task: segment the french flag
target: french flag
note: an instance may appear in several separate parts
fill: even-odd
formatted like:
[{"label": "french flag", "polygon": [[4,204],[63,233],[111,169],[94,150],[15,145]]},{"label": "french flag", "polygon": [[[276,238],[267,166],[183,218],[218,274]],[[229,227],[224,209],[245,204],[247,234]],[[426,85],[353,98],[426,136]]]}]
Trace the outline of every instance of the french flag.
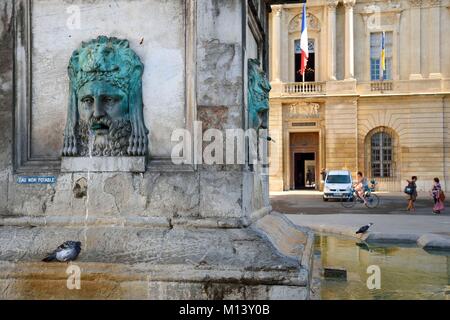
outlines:
[{"label": "french flag", "polygon": [[301,65],[300,74],[304,77],[309,57],[308,39],[307,20],[306,3],[304,3],[303,10],[302,19],[301,40],[300,38],[301,59]]}]

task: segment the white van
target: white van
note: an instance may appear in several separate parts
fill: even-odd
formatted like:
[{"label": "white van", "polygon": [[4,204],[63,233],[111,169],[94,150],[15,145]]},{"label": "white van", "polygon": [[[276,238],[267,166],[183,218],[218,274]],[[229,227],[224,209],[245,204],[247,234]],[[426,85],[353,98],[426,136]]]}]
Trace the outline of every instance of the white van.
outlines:
[{"label": "white van", "polygon": [[327,174],[324,185],[324,191],[323,200],[327,201],[330,199],[341,199],[345,195],[350,194],[353,184],[351,172],[344,170],[330,170]]}]

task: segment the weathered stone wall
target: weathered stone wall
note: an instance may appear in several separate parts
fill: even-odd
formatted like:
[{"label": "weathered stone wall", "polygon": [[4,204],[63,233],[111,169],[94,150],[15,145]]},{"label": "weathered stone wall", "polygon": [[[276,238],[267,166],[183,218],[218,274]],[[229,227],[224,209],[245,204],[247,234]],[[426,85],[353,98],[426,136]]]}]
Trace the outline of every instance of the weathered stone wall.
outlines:
[{"label": "weathered stone wall", "polygon": [[[307,299],[309,295],[309,274],[311,267],[313,236],[309,231],[295,227],[282,215],[267,215],[248,228],[249,220],[261,217],[269,212],[268,196],[264,189],[265,178],[260,166],[249,168],[243,165],[221,165],[175,166],[160,158],[165,153],[150,152],[150,165],[145,173],[107,172],[64,173],[45,169],[46,161],[13,171],[13,142],[14,106],[12,84],[13,55],[12,0],[0,1],[0,124],[4,130],[0,146],[0,299],[273,299]],[[149,94],[174,103],[169,109],[161,105],[145,116],[164,115],[158,121],[166,122],[159,128],[151,128],[152,150],[169,150],[159,135],[178,123],[167,116],[177,105],[176,114],[195,104],[195,110],[186,111],[186,121],[202,120],[204,130],[211,128],[221,129],[246,128],[246,78],[245,33],[247,21],[242,21],[246,9],[244,0],[198,0],[195,14],[197,38],[187,36],[195,45],[186,47],[186,58],[194,50],[196,58],[186,65],[174,64],[159,81],[169,87],[167,80],[181,69],[190,80],[183,90],[183,99],[188,103],[177,103],[170,90],[159,90]],[[66,264],[40,262],[42,257],[67,239],[81,240],[83,249],[76,262],[83,272],[81,290],[67,290]],[[182,1],[144,0],[107,2],[90,0],[63,1],[63,3],[92,5],[93,14],[97,8],[102,8],[121,20],[117,25],[104,17],[100,21],[114,28],[136,22],[120,13],[136,11],[135,4],[141,9],[137,16],[147,15],[141,3],[161,4],[161,12]],[[15,180],[21,176],[48,176],[58,178],[56,185],[21,185]],[[64,90],[63,63],[48,75],[56,78],[55,90]],[[38,90],[34,102],[51,101],[47,82],[45,95]],[[58,41],[53,34],[38,36],[51,52],[51,44],[44,41]],[[38,131],[34,134],[42,134],[43,142],[39,148],[45,148],[45,139],[53,130]],[[168,65],[144,62],[148,70]],[[133,36],[135,49],[139,44],[140,29]],[[45,13],[39,30],[52,29],[54,25],[45,26]],[[149,54],[166,54],[162,48],[155,47]],[[54,106],[66,110],[66,101],[61,101],[61,107],[52,101]],[[159,33],[157,41],[164,43],[166,36]],[[197,84],[194,98],[190,89]],[[56,125],[54,135],[62,134]],[[52,0],[41,0],[42,4],[50,4]],[[145,91],[154,87],[147,82]],[[162,29],[168,27],[158,21]]]},{"label": "weathered stone wall", "polygon": [[350,98],[346,100],[332,100],[326,105],[325,112],[326,147],[327,168],[341,168],[353,172],[357,172],[357,161],[355,155],[357,142],[356,137],[356,133],[357,129],[356,124],[357,104],[356,100]]},{"label": "weathered stone wall", "polygon": [[[245,16],[241,13],[248,8],[239,0],[222,1],[214,0],[204,0],[198,2],[198,10],[197,14],[198,24],[198,67],[197,71],[198,77],[197,99],[198,105],[198,119],[203,122],[203,130],[212,128],[224,131],[233,128],[246,128],[246,96],[245,92],[246,64],[244,60],[257,57],[256,46],[251,30],[246,26]],[[203,201],[210,208],[201,207],[201,215],[205,215],[209,211],[218,211],[217,205],[222,207],[220,215],[232,217],[232,212],[240,211],[241,217],[249,219],[260,210],[269,210],[268,195],[264,195],[263,180],[259,166],[251,170],[242,166],[235,166],[203,166],[200,183],[201,195],[202,200],[206,197],[207,201]],[[239,186],[240,191],[235,188]]]},{"label": "weathered stone wall", "polygon": [[413,176],[418,176],[418,190],[425,193],[432,189],[434,177],[439,177],[444,188],[449,188],[448,180],[447,162],[448,142],[446,136],[448,124],[448,110],[443,96],[404,97],[390,97],[388,101],[382,98],[374,99],[359,99],[358,104],[358,149],[362,151],[359,160],[359,168],[369,173],[368,162],[368,149],[366,139],[371,137],[372,130],[383,127],[394,137],[394,160],[396,180],[396,184],[390,188],[384,187],[391,190],[400,190],[404,187],[405,181]]},{"label": "weathered stone wall", "polygon": [[[13,173],[13,85],[12,80],[13,56],[12,1],[3,1],[1,10],[0,87],[0,119],[5,136],[0,142],[0,214],[11,218],[10,223],[38,223],[42,221],[57,221],[78,224],[84,223],[86,219],[91,223],[124,222],[135,216],[142,219],[138,223],[186,224],[198,219],[208,226],[241,226],[243,218],[267,206],[260,173],[248,171],[241,165],[199,165],[196,169],[183,171],[173,167],[166,170],[151,167],[145,174],[121,173],[72,173],[47,172],[38,168],[31,171]],[[214,0],[197,1],[196,24],[197,42],[197,98],[196,119],[203,122],[203,131],[212,128],[222,130],[245,127],[244,65],[243,31],[243,2],[239,0],[221,2]],[[33,98],[32,106],[34,114],[31,121],[37,125],[32,134],[31,144],[37,155],[47,156],[44,151],[46,144],[53,146],[62,138],[62,129],[65,122],[67,81],[66,69],[71,50],[76,48],[83,37],[91,38],[105,31],[112,22],[102,18],[98,26],[85,35],[80,30],[58,29],[58,25],[64,24],[67,17],[64,6],[50,7],[52,1],[46,0],[39,4],[31,25],[35,26],[34,60],[44,64],[31,66],[40,81],[32,83]],[[171,86],[170,78],[179,86],[179,68],[185,77],[184,56],[176,63],[163,59],[170,70],[154,63],[168,50],[176,57],[176,45],[185,49],[184,33],[173,35],[169,43],[157,35],[161,30],[147,37],[148,32],[130,33],[138,28],[136,20],[127,32],[120,29],[127,24],[123,14],[142,16],[131,3],[120,2],[117,8],[91,7],[81,0],[83,21],[90,26],[96,26],[92,10],[110,10],[112,15],[123,20],[111,30],[113,36],[131,37],[132,46],[141,57],[145,65],[144,85],[145,115],[150,129],[151,157],[166,156],[170,148],[166,138],[170,139],[170,129],[185,126],[172,118],[180,112],[185,116],[184,85],[182,94],[177,93],[180,88]],[[16,179],[22,175],[57,176],[57,185],[18,185]],[[180,19],[184,23],[184,18],[179,16],[183,2],[177,2],[162,12],[175,17],[173,32],[179,32]],[[163,6],[162,1],[137,1],[138,8]],[[56,37],[64,38],[55,48],[55,53],[51,47]],[[87,191],[80,194],[78,185],[87,182]],[[163,103],[164,98],[171,100],[170,105]],[[160,81],[154,82],[155,72]],[[50,123],[58,123],[49,130]],[[50,15],[51,21],[43,19]],[[51,116],[47,122],[46,114]]]},{"label": "weathered stone wall", "polygon": [[[112,5],[107,1],[74,1],[70,3],[52,0],[34,1],[32,8],[32,72],[33,76],[31,124],[31,155],[35,157],[58,157],[62,148],[62,135],[65,123],[69,88],[67,68],[72,52],[80,46],[82,41],[88,41],[102,35],[128,40],[132,49],[137,53],[144,65],[143,84],[144,118],[150,133],[149,153],[154,157],[170,157],[172,145],[170,141],[172,130],[185,127],[185,1],[179,0],[164,1],[158,0],[140,0],[134,1],[118,0]],[[67,12],[73,5],[80,10],[80,27],[71,24],[71,17],[77,14],[75,10]]]},{"label": "weathered stone wall", "polygon": [[443,130],[444,146],[444,170],[445,186],[448,190],[450,187],[450,97],[448,96],[443,99],[444,109],[443,113],[444,119],[443,118],[444,126]]},{"label": "weathered stone wall", "polygon": [[5,0],[0,3],[0,93],[0,126],[2,130],[0,141],[0,212],[6,212],[8,193],[8,181],[12,171],[12,151],[13,129],[13,73],[12,69],[13,63],[13,0]]}]

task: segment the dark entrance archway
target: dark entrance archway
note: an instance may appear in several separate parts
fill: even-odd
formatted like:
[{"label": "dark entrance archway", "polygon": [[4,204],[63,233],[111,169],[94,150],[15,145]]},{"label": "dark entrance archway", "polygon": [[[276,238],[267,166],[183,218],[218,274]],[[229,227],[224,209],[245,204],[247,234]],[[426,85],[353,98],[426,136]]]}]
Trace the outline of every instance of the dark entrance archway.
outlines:
[{"label": "dark entrance archway", "polygon": [[315,189],[316,185],[316,165],[315,167],[316,158],[315,153],[295,153],[294,158],[294,180],[295,190],[310,189]]},{"label": "dark entrance archway", "polygon": [[290,152],[291,156],[290,175],[291,178],[290,189],[297,190],[318,189],[320,184],[319,151],[319,132],[303,132],[301,133],[291,133],[290,138]]}]

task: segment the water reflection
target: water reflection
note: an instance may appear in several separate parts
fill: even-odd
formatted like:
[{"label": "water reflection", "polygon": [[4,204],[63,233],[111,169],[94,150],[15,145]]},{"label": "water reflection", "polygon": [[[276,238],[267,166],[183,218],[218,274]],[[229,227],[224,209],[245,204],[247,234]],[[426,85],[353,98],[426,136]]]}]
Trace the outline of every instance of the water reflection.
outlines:
[{"label": "water reflection", "polygon": [[446,299],[449,300],[450,300],[450,256],[447,256],[447,273],[448,283],[445,294],[446,294]]},{"label": "water reflection", "polygon": [[[327,279],[321,279],[321,294],[323,300],[336,299],[361,299],[365,300],[380,299],[396,300],[411,299],[444,299],[449,298],[450,282],[450,252],[436,254],[427,252],[418,247],[396,247],[384,245],[374,245],[334,236],[321,235],[316,237],[315,249],[317,254],[320,254],[321,267],[342,268],[347,270],[348,276],[348,281],[339,281]],[[381,269],[381,290],[368,290],[366,283],[368,278],[367,269],[370,265],[378,265]]]}]

